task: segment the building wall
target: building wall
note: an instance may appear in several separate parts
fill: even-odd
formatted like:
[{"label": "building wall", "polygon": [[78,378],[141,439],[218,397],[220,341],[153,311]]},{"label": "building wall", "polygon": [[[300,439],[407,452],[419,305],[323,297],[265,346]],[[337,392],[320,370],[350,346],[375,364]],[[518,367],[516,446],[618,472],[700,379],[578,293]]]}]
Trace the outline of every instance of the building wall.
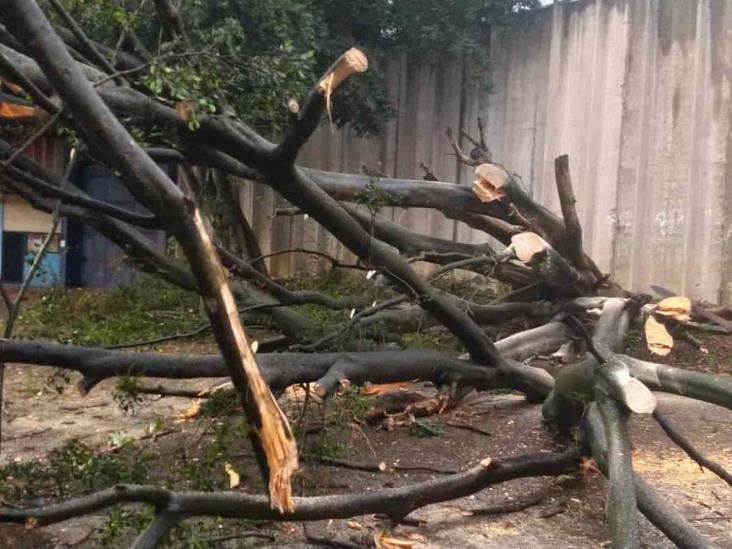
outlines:
[{"label": "building wall", "polygon": [[[44,212],[34,209],[23,199],[7,192],[0,200],[0,207],[2,214],[0,237],[0,267],[4,283],[20,283],[26,277],[36,252],[52,227],[52,216]],[[63,222],[57,227],[55,236],[49,244],[47,251],[30,283],[34,287],[64,284],[64,259],[62,251]],[[59,172],[63,169],[65,148],[61,142],[50,138],[40,138],[29,146],[25,153],[48,169]]]},{"label": "building wall", "polygon": [[[128,260],[124,251],[92,227],[83,225],[78,233],[80,239],[70,244],[69,255],[71,261],[79,261],[80,280],[77,282],[84,287],[113,287],[131,285],[134,281],[139,270]],[[119,206],[134,212],[149,214],[134,198],[119,179],[106,168],[98,164],[81,162],[74,174],[78,185],[86,191],[93,198]],[[162,250],[166,241],[164,231],[139,230]]]},{"label": "building wall", "polygon": [[[464,127],[474,133],[477,115],[485,119],[493,158],[518,174],[536,199],[559,212],[553,175],[553,159],[560,154],[568,153],[588,252],[624,286],[644,292],[653,283],[687,295],[730,302],[732,292],[732,147],[730,85],[732,70],[732,2],[728,0],[579,0],[558,3],[526,16],[492,36],[490,84],[464,76],[463,63],[454,61],[418,68],[403,58],[393,59],[386,68],[391,95],[401,114],[378,139],[359,139],[351,130],[333,130],[325,124],[308,144],[302,160],[306,165],[338,171],[360,172],[363,165],[381,166],[388,175],[420,178],[422,161],[442,180],[468,185],[472,179],[469,170],[455,164],[445,137],[445,126]],[[244,185],[241,198],[267,251],[308,246],[347,258],[341,246],[311,219],[272,217],[280,201],[269,190]],[[472,242],[484,241],[485,235],[445,219],[440,213],[396,210],[383,213],[416,231]],[[284,276],[312,267],[308,259],[295,254],[272,259],[273,274]]]}]

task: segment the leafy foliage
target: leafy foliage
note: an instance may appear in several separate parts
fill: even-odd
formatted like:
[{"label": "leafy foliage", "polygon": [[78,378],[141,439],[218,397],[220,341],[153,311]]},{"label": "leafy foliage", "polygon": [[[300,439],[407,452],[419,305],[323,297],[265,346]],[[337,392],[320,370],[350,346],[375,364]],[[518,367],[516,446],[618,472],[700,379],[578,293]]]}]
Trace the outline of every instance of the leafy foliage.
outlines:
[{"label": "leafy foliage", "polygon": [[50,452],[45,461],[35,460],[18,463],[12,463],[0,468],[0,497],[7,501],[21,502],[40,497],[55,497],[62,498],[71,494],[87,493],[106,488],[117,483],[143,483],[148,477],[148,467],[152,456],[146,451],[111,453],[99,453],[76,441],[70,441],[63,446]]},{"label": "leafy foliage", "polygon": [[188,331],[199,325],[203,320],[198,311],[198,299],[194,294],[178,288],[152,275],[143,274],[133,286],[109,290],[91,289],[68,290],[63,288],[53,288],[45,292],[39,301],[26,307],[18,318],[16,332],[17,336],[53,340],[63,343],[90,345],[111,345],[148,339]]},{"label": "leafy foliage", "polygon": [[317,78],[347,48],[357,46],[366,51],[374,68],[355,81],[346,83],[335,98],[332,111],[333,121],[339,125],[349,124],[360,134],[377,134],[396,112],[385,85],[384,72],[387,56],[403,53],[416,63],[429,63],[446,56],[466,56],[479,76],[484,70],[491,25],[503,22],[518,12],[538,5],[538,0],[375,0],[367,2],[344,0],[197,0],[182,3],[179,14],[186,36],[166,42],[152,2],[121,0],[70,0],[65,5],[90,36],[111,48],[134,49],[129,40],[119,41],[122,30],[134,33],[153,56],[141,72],[129,76],[137,85],[161,100],[174,104],[184,103],[192,128],[202,113],[234,113],[266,133],[277,133],[287,124],[287,101],[304,96]]}]

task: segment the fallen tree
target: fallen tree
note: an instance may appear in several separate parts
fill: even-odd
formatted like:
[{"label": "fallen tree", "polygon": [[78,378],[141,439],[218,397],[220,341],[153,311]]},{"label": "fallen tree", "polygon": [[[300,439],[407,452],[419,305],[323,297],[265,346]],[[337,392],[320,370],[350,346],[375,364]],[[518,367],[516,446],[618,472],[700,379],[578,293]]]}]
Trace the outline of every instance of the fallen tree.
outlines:
[{"label": "fallen tree", "polygon": [[[637,508],[681,547],[712,547],[682,516],[663,503],[633,472],[627,423],[630,413],[654,413],[654,391],[670,392],[732,408],[732,381],[641,361],[622,354],[624,336],[645,301],[614,284],[584,252],[567,157],[558,157],[555,168],[562,218],[535,202],[507,170],[492,161],[483,137],[475,142],[479,151],[466,156],[452,140],[458,158],[476,168],[473,188],[440,183],[332,173],[298,167],[298,153],[320,123],[341,83],[367,69],[367,58],[358,49],[347,50],[320,78],[302,104],[291,104],[291,125],[279,143],[273,144],[220,105],[192,120],[186,105],[166,100],[127,82],[114,70],[133,70],[149,62],[127,51],[114,68],[103,56],[107,50],[85,37],[81,28],[53,28],[34,0],[3,0],[0,18],[0,74],[19,83],[38,105],[55,114],[84,140],[87,154],[121,173],[128,189],[149,214],[141,214],[99,201],[20,154],[17,146],[0,142],[0,156],[9,187],[40,210],[53,211],[95,227],[140,263],[176,285],[201,294],[221,356],[171,356],[13,340],[0,340],[0,361],[51,366],[81,372],[83,393],[109,377],[136,375],[164,378],[230,377],[252,429],[251,437],[268,489],[268,497],[227,493],[187,493],[146,486],[119,486],[85,497],[31,509],[0,508],[0,520],[38,526],[86,514],[116,503],[146,502],[156,506],[156,518],[135,542],[135,547],[156,547],[179,521],[195,516],[307,521],[385,511],[396,522],[421,506],[470,494],[491,484],[525,476],[556,475],[578,467],[580,451],[594,455],[609,480],[609,518],[614,547],[640,547]],[[556,454],[519,456],[504,460],[486,460],[478,467],[443,479],[365,494],[292,499],[289,478],[297,467],[297,453],[289,425],[272,394],[294,384],[316,382],[328,398],[346,381],[355,384],[416,380],[451,386],[454,399],[471,389],[511,388],[543,402],[544,415],[566,433],[580,427],[587,445]],[[228,223],[238,225],[237,247],[229,247],[213,233],[214,224],[202,213],[204,197],[197,190],[196,169],[217,169],[217,186],[231,195],[234,176],[272,187],[296,209],[315,219],[360,259],[355,267],[376,271],[390,281],[390,299],[372,304],[372,295],[336,298],[320,292],[290,290],[270,278],[243,212],[229,210]],[[356,205],[375,184],[385,206],[432,208],[486,233],[505,247],[458,243],[412,233]],[[468,354],[460,358],[420,350],[322,351],[356,330],[364,338],[411,331],[420,326],[440,326],[453,334]],[[493,304],[475,303],[441,289],[414,269],[409,258],[436,264],[438,274],[461,268],[508,283],[514,291]],[[292,343],[290,352],[254,355],[244,333],[239,314],[263,317]],[[572,339],[587,350],[584,360],[562,367],[555,377],[521,361],[555,350]],[[316,330],[310,318],[287,307],[296,304],[355,309],[351,323]],[[166,228],[184,252],[185,262],[155,247],[139,229]],[[185,42],[185,31],[168,2],[155,2],[167,39]],[[494,343],[484,326],[500,323],[517,316],[535,325]],[[153,147],[141,148],[120,120],[124,119],[136,128],[166,128]],[[178,185],[154,164],[153,157],[176,162],[184,175]]]}]

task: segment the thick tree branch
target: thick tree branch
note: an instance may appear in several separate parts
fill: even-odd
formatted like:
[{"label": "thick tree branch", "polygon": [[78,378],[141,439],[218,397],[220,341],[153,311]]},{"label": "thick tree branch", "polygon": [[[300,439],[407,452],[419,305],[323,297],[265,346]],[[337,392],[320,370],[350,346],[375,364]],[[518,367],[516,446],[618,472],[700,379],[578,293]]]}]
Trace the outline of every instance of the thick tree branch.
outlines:
[{"label": "thick tree branch", "polygon": [[565,247],[567,257],[577,268],[585,270],[590,269],[583,250],[582,239],[582,230],[575,206],[576,202],[569,171],[569,160],[567,154],[555,158],[555,177],[565,228]]},{"label": "thick tree branch", "polygon": [[222,267],[216,255],[197,208],[186,200],[182,193],[164,173],[137,145],[102,101],[75,63],[37,5],[30,0],[7,0],[15,34],[33,55],[85,134],[125,176],[138,195],[149,199],[155,212],[165,211],[165,224],[177,238],[188,257],[202,292],[215,336],[229,367],[229,373],[240,397],[253,431],[251,437],[268,481],[271,505],[281,511],[292,509],[290,476],[297,467],[296,447],[286,419],[261,377],[240,322],[236,307]]},{"label": "thick tree branch", "polygon": [[[110,60],[100,53],[93,43],[89,40],[81,28],[60,2],[60,0],[49,0],[50,4],[68,27],[78,42],[83,47],[83,51],[87,56],[96,61],[103,70],[111,75],[117,72]],[[117,76],[113,80],[120,85],[124,85],[124,81],[121,77]]]},{"label": "thick tree branch", "polygon": [[177,514],[167,511],[163,511],[156,514],[155,518],[151,524],[137,537],[130,549],[156,549],[164,541],[171,530],[179,523],[181,519]]},{"label": "thick tree branch", "polygon": [[[646,483],[638,475],[634,474],[633,479],[635,486],[638,508],[654,526],[662,532],[679,547],[686,549],[719,549],[706,538],[673,507],[662,498]],[[601,471],[607,476],[608,472],[608,444],[604,427],[597,405],[593,402],[590,406],[583,424],[582,434],[592,450],[593,455]]]},{"label": "thick tree branch", "polygon": [[[369,383],[388,383],[419,379],[440,385],[461,384],[484,390],[492,388],[511,388],[521,390],[527,387],[545,395],[551,388],[553,380],[545,371],[527,366],[508,366],[505,370],[487,369],[473,362],[456,359],[434,351],[375,351],[376,352],[284,353],[261,354],[257,357],[265,380],[274,390],[281,390],[291,385],[314,382],[324,377],[335,364],[350,364],[345,372],[349,381],[355,385]],[[66,345],[38,341],[0,340],[0,362],[43,365],[79,371],[83,377],[79,387],[85,393],[106,378],[130,375],[143,375],[149,377],[175,379],[213,378],[226,376],[227,372],[223,358],[216,355],[190,356],[169,355],[158,353],[131,353],[106,349]]]},{"label": "thick tree branch", "polygon": [[644,361],[625,355],[618,355],[629,368],[632,375],[642,382],[652,390],[674,394],[719,405],[732,410],[732,379],[680,369],[671,366]]},{"label": "thick tree branch", "polygon": [[307,99],[297,118],[291,125],[283,140],[274,153],[275,159],[284,166],[293,164],[300,150],[319,125],[326,109],[330,110],[330,96],[339,86],[353,74],[363,72],[368,68],[368,59],[359,49],[351,48],[339,57],[336,61],[325,73],[313,89]]},{"label": "thick tree branch", "polygon": [[181,20],[178,11],[170,0],[154,0],[155,8],[161,23],[164,30],[164,41],[170,41],[177,37],[181,38],[184,42],[187,40]]},{"label": "thick tree branch", "polygon": [[0,522],[13,522],[36,526],[50,524],[91,513],[116,504],[139,502],[151,504],[164,511],[170,510],[180,517],[209,516],[255,520],[306,521],[334,518],[344,518],[377,513],[385,514],[393,520],[399,521],[416,509],[435,503],[463,497],[495,484],[519,478],[561,474],[576,469],[578,462],[577,453],[572,449],[560,454],[543,453],[493,460],[486,466],[480,465],[464,472],[397,488],[351,494],[294,498],[294,510],[280,513],[270,508],[266,498],[234,492],[173,492],[152,486],[120,485],[91,495],[69,500],[65,502],[31,509],[0,508]]},{"label": "thick tree branch", "polygon": [[602,419],[607,438],[608,452],[608,463],[607,467],[609,484],[608,510],[612,540],[614,549],[640,549],[640,536],[638,528],[637,509],[630,442],[628,432],[628,411],[623,409],[601,386],[595,390],[598,409]]}]

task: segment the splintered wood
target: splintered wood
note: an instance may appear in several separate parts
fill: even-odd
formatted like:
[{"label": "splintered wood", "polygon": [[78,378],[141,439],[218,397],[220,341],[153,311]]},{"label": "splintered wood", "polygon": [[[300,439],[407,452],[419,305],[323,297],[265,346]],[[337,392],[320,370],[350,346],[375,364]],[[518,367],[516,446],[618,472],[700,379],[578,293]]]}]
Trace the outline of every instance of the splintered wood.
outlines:
[{"label": "splintered wood", "polygon": [[[203,301],[212,320],[225,325],[230,337],[227,354],[236,355],[238,364],[228,364],[233,382],[243,401],[248,420],[256,438],[255,453],[263,452],[267,465],[269,498],[271,507],[283,513],[294,511],[294,501],[292,497],[291,478],[298,468],[298,455],[296,443],[287,419],[263,378],[255,360],[255,356],[245,334],[233,295],[229,287],[224,269],[218,260],[208,232],[199,209],[194,207],[192,218],[212,265],[212,270],[218,284],[217,293]],[[246,395],[240,394],[245,383]]]},{"label": "splintered wood", "polygon": [[337,89],[340,84],[354,74],[366,71],[368,67],[368,59],[358,48],[351,48],[342,55],[336,62],[331,69],[322,79],[318,85],[318,90],[329,98],[331,93]]},{"label": "splintered wood", "polygon": [[501,167],[494,164],[486,163],[476,167],[475,172],[476,178],[474,181],[473,193],[483,202],[489,202],[500,199],[506,195],[503,189],[509,181],[508,173]]}]

